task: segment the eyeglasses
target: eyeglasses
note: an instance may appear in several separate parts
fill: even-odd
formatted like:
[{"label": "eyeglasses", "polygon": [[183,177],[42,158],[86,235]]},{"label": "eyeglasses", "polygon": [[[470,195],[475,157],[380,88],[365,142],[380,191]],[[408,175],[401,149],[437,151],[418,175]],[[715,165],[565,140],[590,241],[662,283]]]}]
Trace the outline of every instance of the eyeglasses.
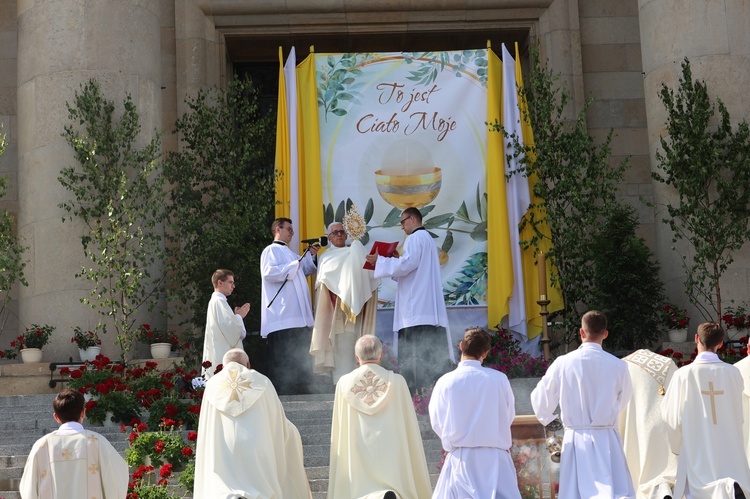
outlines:
[{"label": "eyeglasses", "polygon": [[286,227],[281,227],[282,230],[286,230],[290,232],[293,232],[293,230],[292,226],[284,226]]},{"label": "eyeglasses", "polygon": [[330,232],[329,235],[340,236],[344,235],[346,234],[345,230],[334,230]]},{"label": "eyeglasses", "polygon": [[403,226],[405,222],[411,218],[413,217],[410,215],[405,218],[401,220],[400,221],[400,225]]},{"label": "eyeglasses", "polygon": [[226,282],[228,284],[232,286],[236,286],[235,283],[235,281],[223,281]]}]

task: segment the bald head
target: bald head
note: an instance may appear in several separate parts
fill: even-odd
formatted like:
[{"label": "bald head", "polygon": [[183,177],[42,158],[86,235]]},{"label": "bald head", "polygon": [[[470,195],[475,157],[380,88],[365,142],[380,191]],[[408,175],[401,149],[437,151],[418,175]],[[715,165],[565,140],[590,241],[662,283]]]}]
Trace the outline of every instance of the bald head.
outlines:
[{"label": "bald head", "polygon": [[367,362],[371,362],[380,363],[382,355],[382,343],[378,337],[373,335],[364,335],[359,338],[355,344],[355,354],[360,364]]},{"label": "bald head", "polygon": [[223,357],[222,362],[224,366],[231,362],[235,362],[248,368],[250,367],[249,358],[244,350],[237,348],[228,351]]}]

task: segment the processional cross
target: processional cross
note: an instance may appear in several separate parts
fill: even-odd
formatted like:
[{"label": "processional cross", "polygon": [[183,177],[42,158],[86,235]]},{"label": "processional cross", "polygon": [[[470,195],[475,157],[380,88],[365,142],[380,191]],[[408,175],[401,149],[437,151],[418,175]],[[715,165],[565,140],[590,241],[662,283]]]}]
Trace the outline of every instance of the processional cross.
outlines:
[{"label": "processional cross", "polygon": [[715,425],[717,425],[717,421],[715,403],[714,396],[724,394],[723,390],[718,391],[714,391],[713,381],[709,381],[709,390],[707,391],[701,390],[701,394],[705,395],[709,395],[711,399],[711,404],[713,423]]}]

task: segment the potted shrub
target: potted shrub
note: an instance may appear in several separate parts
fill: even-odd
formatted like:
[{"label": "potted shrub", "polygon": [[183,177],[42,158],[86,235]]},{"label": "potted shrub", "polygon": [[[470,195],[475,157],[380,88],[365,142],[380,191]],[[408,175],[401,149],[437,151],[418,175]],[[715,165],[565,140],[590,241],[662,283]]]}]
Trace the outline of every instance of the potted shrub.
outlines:
[{"label": "potted shrub", "polygon": [[722,317],[722,321],[726,328],[727,338],[730,340],[738,340],[748,336],[748,328],[750,328],[750,315],[747,310],[745,303],[735,307],[734,305],[726,307],[724,315]]},{"label": "potted shrub", "polygon": [[48,343],[52,333],[56,328],[53,326],[32,324],[23,333],[10,343],[11,348],[0,351],[0,357],[5,358],[14,359],[20,353],[23,362],[28,363],[41,362],[42,356],[42,348]]},{"label": "potted shrub", "polygon": [[74,329],[74,333],[71,342],[76,344],[79,350],[80,361],[93,361],[101,352],[101,340],[96,331],[83,331],[78,325]]},{"label": "potted shrub", "polygon": [[682,309],[673,304],[665,304],[663,308],[663,325],[667,328],[670,342],[685,342],[687,339],[687,330],[690,320],[686,309]]},{"label": "potted shrub", "polygon": [[137,339],[142,342],[150,345],[152,358],[157,359],[168,358],[171,352],[172,348],[179,345],[179,340],[174,332],[167,330],[152,329],[149,324],[141,324],[135,334]]}]

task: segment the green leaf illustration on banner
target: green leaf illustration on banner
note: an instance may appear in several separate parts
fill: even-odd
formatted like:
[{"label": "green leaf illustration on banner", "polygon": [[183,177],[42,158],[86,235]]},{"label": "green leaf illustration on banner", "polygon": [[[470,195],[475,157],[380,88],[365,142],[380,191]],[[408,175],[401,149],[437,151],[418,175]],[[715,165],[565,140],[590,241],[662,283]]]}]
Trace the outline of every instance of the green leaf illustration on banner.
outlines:
[{"label": "green leaf illustration on banner", "polygon": [[375,58],[374,54],[366,53],[362,54],[352,53],[347,53],[338,58],[331,55],[326,57],[326,64],[317,71],[318,86],[317,90],[318,106],[323,109],[323,115],[327,122],[329,113],[341,117],[347,115],[347,110],[342,105],[358,104],[362,94],[356,90],[361,86],[354,77],[362,74],[361,66]]},{"label": "green leaf illustration on banner", "polygon": [[479,252],[472,255],[466,260],[465,264],[460,273],[450,279],[444,289],[444,298],[447,305],[474,305],[486,302],[487,278],[487,252]]}]

